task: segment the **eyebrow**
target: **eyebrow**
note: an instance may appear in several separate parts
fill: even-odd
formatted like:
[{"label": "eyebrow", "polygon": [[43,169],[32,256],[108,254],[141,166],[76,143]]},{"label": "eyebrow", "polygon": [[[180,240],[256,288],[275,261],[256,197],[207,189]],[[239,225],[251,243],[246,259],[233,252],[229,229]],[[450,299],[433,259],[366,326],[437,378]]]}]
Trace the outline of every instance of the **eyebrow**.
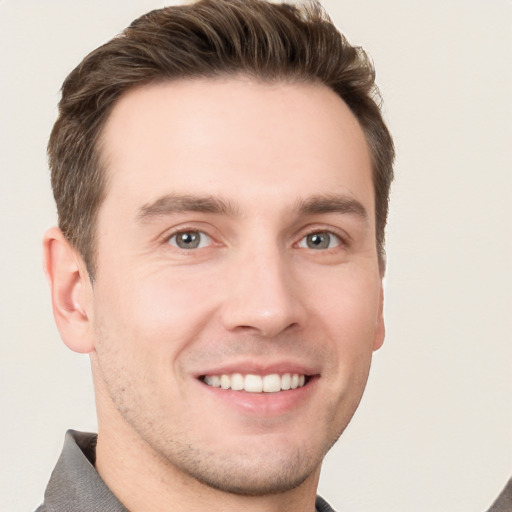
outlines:
[{"label": "eyebrow", "polygon": [[307,199],[299,201],[298,206],[298,210],[301,215],[314,215],[330,213],[347,214],[356,216],[366,223],[368,222],[368,214],[366,209],[361,202],[348,196],[342,195],[323,195],[319,196],[314,196]]},{"label": "eyebrow", "polygon": [[237,209],[230,203],[218,198],[209,196],[199,196],[172,194],[163,196],[151,203],[145,205],[140,208],[137,215],[137,219],[141,222],[146,222],[155,217],[169,215],[174,213],[197,212],[208,213],[233,216],[237,215]]},{"label": "eyebrow", "polygon": [[[233,204],[218,197],[171,194],[167,194],[150,203],[143,206],[138,210],[137,220],[142,223],[149,222],[152,218],[170,215],[176,213],[195,212],[234,216],[238,216],[238,208]],[[320,195],[297,201],[296,209],[301,216],[326,214],[333,213],[354,215],[364,221],[368,221],[367,211],[361,202],[344,195]]]}]

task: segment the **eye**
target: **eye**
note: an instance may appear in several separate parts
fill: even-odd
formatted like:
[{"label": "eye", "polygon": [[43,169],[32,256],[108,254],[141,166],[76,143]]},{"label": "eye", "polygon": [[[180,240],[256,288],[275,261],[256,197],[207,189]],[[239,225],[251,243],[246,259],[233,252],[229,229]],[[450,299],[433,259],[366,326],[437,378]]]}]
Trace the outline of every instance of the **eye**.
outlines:
[{"label": "eye", "polygon": [[321,250],[330,249],[341,245],[341,239],[336,235],[330,232],[324,231],[320,231],[311,233],[306,236],[299,242],[298,246],[302,248],[306,248],[316,250]]},{"label": "eye", "polygon": [[183,249],[196,249],[203,248],[209,245],[212,241],[210,237],[203,232],[199,231],[185,231],[179,232],[171,236],[168,241],[169,244],[178,248]]}]

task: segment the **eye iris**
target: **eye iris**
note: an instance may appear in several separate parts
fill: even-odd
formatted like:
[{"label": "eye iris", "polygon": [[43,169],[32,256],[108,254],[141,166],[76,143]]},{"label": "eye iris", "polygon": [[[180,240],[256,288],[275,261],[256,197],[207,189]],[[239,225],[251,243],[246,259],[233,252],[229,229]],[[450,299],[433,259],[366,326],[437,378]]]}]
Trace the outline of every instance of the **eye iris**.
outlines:
[{"label": "eye iris", "polygon": [[307,244],[309,248],[316,249],[324,249],[329,247],[330,241],[330,235],[327,233],[315,233],[307,236]]},{"label": "eye iris", "polygon": [[200,237],[199,233],[195,232],[184,232],[176,235],[176,243],[178,247],[186,249],[195,248],[199,247],[200,241]]}]

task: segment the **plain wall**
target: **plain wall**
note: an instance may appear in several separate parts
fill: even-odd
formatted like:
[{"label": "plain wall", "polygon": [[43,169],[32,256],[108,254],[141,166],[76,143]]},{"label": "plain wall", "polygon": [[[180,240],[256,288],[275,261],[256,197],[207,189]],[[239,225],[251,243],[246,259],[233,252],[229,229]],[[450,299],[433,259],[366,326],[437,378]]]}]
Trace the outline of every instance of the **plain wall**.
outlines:
[{"label": "plain wall", "polygon": [[[386,282],[387,341],[376,355],[366,395],[351,425],[326,459],[319,491],[336,509],[352,511],[484,511],[512,474],[512,181],[511,176],[512,148],[512,3],[507,0],[435,0],[428,2],[397,0],[325,0],[326,7],[352,42],[362,45],[372,54],[385,103],[385,114],[396,142],[398,154],[388,233],[388,267]],[[87,356],[72,353],[62,344],[52,318],[49,294],[41,266],[41,235],[56,220],[44,149],[55,117],[60,83],[84,55],[125,27],[136,16],[166,3],[152,0],[4,0],[0,2],[0,212],[1,254],[0,277],[0,324],[2,331],[0,366],[1,453],[0,490],[2,511],[32,510],[41,502],[46,483],[58,456],[66,428],[95,430],[94,400]]]}]

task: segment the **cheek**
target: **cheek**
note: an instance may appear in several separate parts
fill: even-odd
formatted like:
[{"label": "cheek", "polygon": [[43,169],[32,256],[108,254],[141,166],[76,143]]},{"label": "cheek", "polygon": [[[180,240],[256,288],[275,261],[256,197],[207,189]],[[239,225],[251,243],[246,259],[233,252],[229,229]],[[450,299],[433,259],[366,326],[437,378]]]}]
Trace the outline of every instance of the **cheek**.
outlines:
[{"label": "cheek", "polygon": [[312,298],[310,306],[315,312],[311,319],[318,324],[313,326],[316,331],[326,335],[331,356],[331,362],[328,368],[329,377],[336,379],[338,389],[349,389],[353,387],[362,390],[366,381],[372,357],[380,313],[380,278],[368,279],[369,272],[361,272],[341,276],[336,281],[332,280],[327,292]]},{"label": "cheek", "polygon": [[96,310],[102,315],[98,323],[108,327],[110,343],[118,345],[120,350],[130,351],[134,358],[145,354],[146,359],[153,353],[155,358],[173,358],[192,340],[197,336],[215,309],[213,295],[208,292],[208,283],[203,279],[190,279],[177,268],[170,272],[161,272],[143,276],[134,275],[125,279],[113,278],[95,291]]},{"label": "cheek", "polygon": [[316,316],[321,319],[325,329],[329,331],[331,336],[347,346],[360,346],[364,351],[369,341],[371,345],[378,321],[380,309],[380,278],[370,279],[368,273],[360,272],[356,274],[337,275],[335,279],[330,279],[322,292],[310,293],[310,307],[316,311]]}]

